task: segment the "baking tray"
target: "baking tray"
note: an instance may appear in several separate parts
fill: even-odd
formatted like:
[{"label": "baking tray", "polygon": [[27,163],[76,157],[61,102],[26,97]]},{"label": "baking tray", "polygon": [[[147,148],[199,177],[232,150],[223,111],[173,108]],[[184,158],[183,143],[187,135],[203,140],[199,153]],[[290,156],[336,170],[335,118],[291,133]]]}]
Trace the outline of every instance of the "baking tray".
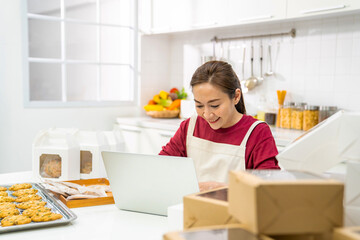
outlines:
[{"label": "baking tray", "polygon": [[[16,231],[31,229],[38,228],[55,226],[67,224],[76,219],[77,217],[72,211],[65,206],[62,202],[58,201],[49,194],[47,190],[43,188],[40,184],[36,183],[30,183],[34,189],[38,190],[37,194],[41,196],[43,201],[45,201],[48,203],[44,206],[51,208],[53,212],[61,214],[63,218],[57,220],[45,222],[33,222],[26,224],[22,225],[18,225],[3,227],[0,224],[0,234],[2,233]],[[8,188],[14,184],[9,184],[7,185],[0,185]],[[11,195],[12,191],[7,190],[10,196],[15,197]],[[23,209],[19,209],[21,214]]]},{"label": "baking tray", "polygon": [[[74,208],[83,207],[94,206],[110,204],[115,204],[112,192],[107,192],[107,197],[102,197],[86,199],[78,199],[68,200],[62,195],[58,194],[54,194],[55,196],[69,208]],[[69,182],[75,183],[77,184],[86,186],[93,185],[109,185],[109,181],[105,178],[96,178],[92,179],[86,179],[78,180],[66,181]]]}]

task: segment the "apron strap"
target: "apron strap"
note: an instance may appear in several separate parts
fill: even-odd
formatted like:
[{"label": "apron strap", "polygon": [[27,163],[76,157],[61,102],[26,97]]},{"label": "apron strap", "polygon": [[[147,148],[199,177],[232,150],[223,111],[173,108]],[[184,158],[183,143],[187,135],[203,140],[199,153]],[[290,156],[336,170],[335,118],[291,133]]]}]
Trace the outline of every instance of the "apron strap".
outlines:
[{"label": "apron strap", "polygon": [[187,148],[189,144],[191,140],[190,140],[193,135],[197,119],[197,114],[195,114],[191,116],[188,127],[186,141],[186,146]]},{"label": "apron strap", "polygon": [[255,121],[250,127],[247,132],[244,138],[241,143],[240,147],[246,147],[246,146],[248,139],[250,136],[253,130],[258,124],[263,123],[263,121]]}]

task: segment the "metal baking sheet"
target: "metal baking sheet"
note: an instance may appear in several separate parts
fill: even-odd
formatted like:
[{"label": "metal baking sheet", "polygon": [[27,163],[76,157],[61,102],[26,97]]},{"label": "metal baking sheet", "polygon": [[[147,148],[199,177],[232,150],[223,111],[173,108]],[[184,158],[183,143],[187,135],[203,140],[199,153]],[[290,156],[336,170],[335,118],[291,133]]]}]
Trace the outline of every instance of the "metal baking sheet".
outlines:
[{"label": "metal baking sheet", "polygon": [[[36,183],[30,183],[34,189],[38,190],[37,194],[41,196],[43,201],[45,201],[48,203],[44,206],[51,208],[53,212],[61,214],[63,218],[57,220],[45,222],[32,222],[27,224],[10,226],[4,227],[0,226],[0,234],[7,232],[38,228],[55,226],[67,224],[76,219],[77,217],[70,209],[61,202],[57,200],[49,194],[47,190],[43,188],[40,184]],[[12,195],[12,191],[7,190],[10,196],[16,198],[16,197]],[[14,184],[9,184],[7,185],[0,185],[8,188]],[[19,209],[21,214],[23,209]]]}]

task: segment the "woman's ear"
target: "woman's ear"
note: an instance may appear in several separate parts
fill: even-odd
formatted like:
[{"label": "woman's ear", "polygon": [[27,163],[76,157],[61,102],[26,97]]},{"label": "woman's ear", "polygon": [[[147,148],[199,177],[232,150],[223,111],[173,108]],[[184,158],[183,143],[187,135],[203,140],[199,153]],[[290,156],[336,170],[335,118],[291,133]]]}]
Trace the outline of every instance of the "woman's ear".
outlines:
[{"label": "woman's ear", "polygon": [[234,103],[235,105],[240,101],[241,97],[242,94],[240,89],[238,87],[235,91]]}]

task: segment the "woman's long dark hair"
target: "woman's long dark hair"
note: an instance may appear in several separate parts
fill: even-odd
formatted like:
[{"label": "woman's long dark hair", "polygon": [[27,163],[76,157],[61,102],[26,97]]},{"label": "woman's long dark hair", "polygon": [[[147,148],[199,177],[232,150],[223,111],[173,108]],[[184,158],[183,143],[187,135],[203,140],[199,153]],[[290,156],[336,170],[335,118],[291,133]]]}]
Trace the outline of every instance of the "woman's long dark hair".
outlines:
[{"label": "woman's long dark hair", "polygon": [[234,99],[236,89],[240,89],[241,93],[241,97],[239,102],[235,106],[239,113],[246,114],[246,110],[243,96],[239,79],[238,78],[231,65],[226,62],[222,61],[210,61],[205,63],[198,68],[193,75],[190,83],[191,87],[193,87],[198,84],[205,83],[209,83],[219,88],[228,95],[230,99]]}]

